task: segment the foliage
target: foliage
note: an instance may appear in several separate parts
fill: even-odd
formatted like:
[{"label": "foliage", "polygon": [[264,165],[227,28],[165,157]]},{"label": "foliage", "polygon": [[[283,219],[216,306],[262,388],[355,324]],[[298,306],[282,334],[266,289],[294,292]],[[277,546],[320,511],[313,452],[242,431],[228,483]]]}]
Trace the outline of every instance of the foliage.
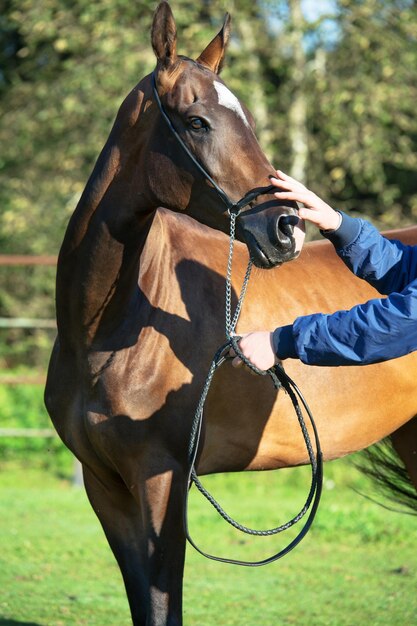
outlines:
[{"label": "foliage", "polygon": [[[179,33],[179,51],[195,58],[219,29],[226,11],[232,13],[232,36],[223,78],[254,112],[261,144],[275,166],[291,172],[302,140],[307,151],[305,181],[336,206],[368,215],[380,228],[410,224],[417,215],[417,117],[414,112],[417,90],[414,72],[417,65],[417,4],[408,0],[334,0],[325,14],[298,0],[217,0],[194,3],[187,0],[172,0]],[[96,2],[56,0],[1,0],[0,22],[0,250],[12,253],[57,254],[68,221],[111,126],[117,109],[126,94],[155,64],[150,42],[150,25],[157,0],[100,0]],[[53,317],[54,273],[42,274],[37,271],[0,272],[0,316]],[[13,330],[0,354],[4,364],[14,366],[17,354],[24,353],[28,363],[45,364],[50,333]],[[304,8],[305,18],[295,20],[297,7]],[[301,104],[299,116],[291,114]],[[297,54],[301,45],[304,55]]]},{"label": "foliage", "polygon": [[[55,278],[55,267],[43,266],[0,266],[0,316],[15,318],[21,318],[48,319],[53,321],[55,314],[55,300],[54,296]],[[56,333],[54,328],[0,328],[0,368],[14,368],[23,364],[32,366],[39,370],[46,370],[52,343]]]},{"label": "foliage", "polygon": [[[414,623],[417,607],[415,588],[417,580],[414,539],[415,518],[390,513],[363,499],[352,491],[352,486],[366,491],[366,484],[345,460],[326,465],[325,488],[317,519],[310,533],[294,551],[275,564],[262,568],[240,568],[214,563],[204,559],[191,549],[187,553],[185,579],[184,622],[186,626],[223,624],[229,626],[259,624],[270,626],[309,623],[319,626],[346,626],[370,623],[376,626],[401,626]],[[84,492],[52,479],[50,473],[15,471],[0,473],[2,531],[0,539],[1,624],[27,623],[52,626],[123,626],[129,624],[128,609],[120,574]],[[307,488],[306,469],[297,470],[207,477],[210,488],[228,507],[232,506],[239,517],[264,526],[275,522],[297,507]],[[207,502],[198,495],[190,507],[191,527],[198,542],[206,538],[217,552],[259,558],[264,540],[259,538],[254,544],[243,536],[231,537],[226,523],[214,521],[207,511]],[[275,538],[265,550],[273,549],[283,539]]]},{"label": "foliage", "polygon": [[[57,253],[65,225],[100,149],[103,144],[122,98],[141,76],[151,71],[155,60],[148,40],[154,0],[98,2],[53,0],[35,3],[30,0],[7,0],[0,25],[0,50],[3,58],[0,91],[2,105],[1,130],[0,244],[3,251],[42,253]],[[413,70],[416,64],[417,10],[413,2],[365,0],[340,0],[335,6],[333,21],[339,35],[329,47],[320,30],[323,20],[305,23],[305,37],[309,44],[309,61],[305,69],[309,114],[310,182],[331,194],[335,200],[365,200],[368,211],[379,215],[395,203],[394,216],[410,217],[415,206],[417,158],[415,154],[416,122],[413,106],[416,97]],[[227,8],[233,15],[234,34],[229,51],[224,78],[245,99],[261,126],[261,141],[275,161],[288,169],[291,159],[285,121],[289,111],[294,80],[289,22],[279,22],[287,3],[274,3],[276,16],[268,3],[240,1],[191,3],[181,0],[172,3],[178,25],[181,50],[195,57],[215,33]]]},{"label": "foliage", "polygon": [[360,212],[371,217],[381,227],[394,227],[415,221],[417,214],[417,120],[415,113],[417,86],[414,73],[417,61],[417,8],[415,3],[401,1],[381,2],[377,0],[342,0],[337,21],[339,30],[342,35],[333,49],[325,54],[314,70],[313,101],[310,123],[314,131],[311,136],[312,182],[322,178],[333,196],[344,207],[358,206]]},{"label": "foliage", "polygon": [[[36,467],[51,471],[56,475],[68,477],[72,475],[74,466],[74,461],[72,456],[59,439],[55,436],[27,437],[0,437],[0,458],[4,467],[8,462],[19,463],[27,468]],[[15,428],[20,429],[52,429],[52,425],[46,412],[43,401],[43,390],[41,385],[0,385],[0,423],[2,428],[9,429]]]}]

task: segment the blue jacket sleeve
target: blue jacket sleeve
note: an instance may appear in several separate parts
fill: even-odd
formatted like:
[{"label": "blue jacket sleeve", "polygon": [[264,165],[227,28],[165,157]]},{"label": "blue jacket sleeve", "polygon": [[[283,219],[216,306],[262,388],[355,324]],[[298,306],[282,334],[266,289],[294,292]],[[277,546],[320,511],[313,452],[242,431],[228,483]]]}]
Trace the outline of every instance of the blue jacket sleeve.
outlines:
[{"label": "blue jacket sleeve", "polygon": [[387,240],[368,222],[343,215],[342,225],[339,230],[332,233],[324,233],[335,245],[337,253],[354,273],[374,286],[381,293],[390,294],[387,298],[375,299],[358,305],[347,311],[339,311],[329,315],[315,314],[297,318],[293,325],[279,328],[274,332],[274,342],[278,358],[300,358],[304,363],[325,366],[370,364],[402,356],[417,349],[417,248],[404,245],[400,242]]},{"label": "blue jacket sleeve", "polygon": [[334,245],[339,256],[354,274],[368,282],[381,293],[386,295],[396,291],[401,291],[413,280],[417,277],[417,247],[404,245],[399,241],[387,239],[380,234],[378,230],[365,220],[350,217],[342,213],[342,224],[338,230],[328,233],[323,233]]}]

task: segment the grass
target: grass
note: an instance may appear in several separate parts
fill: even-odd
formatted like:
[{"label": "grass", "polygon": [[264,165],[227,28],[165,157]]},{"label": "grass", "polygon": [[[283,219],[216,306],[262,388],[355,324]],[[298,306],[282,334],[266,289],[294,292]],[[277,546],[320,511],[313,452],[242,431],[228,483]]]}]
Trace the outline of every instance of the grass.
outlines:
[{"label": "grass", "polygon": [[[52,429],[52,424],[44,406],[43,393],[43,386],[38,384],[24,384],[14,385],[0,384],[0,427],[6,429]],[[30,457],[32,467],[35,465],[49,472],[57,473],[62,477],[71,475],[74,463],[70,455],[57,437],[29,437],[0,437],[0,458],[4,461],[24,461]],[[36,372],[27,367],[13,370],[0,370],[0,378],[8,376],[35,376]]]},{"label": "grass", "polygon": [[[354,489],[370,494],[370,485],[347,460],[342,460],[326,465],[323,497],[313,529],[296,549],[277,563],[261,568],[244,568],[215,563],[200,556],[190,547],[187,552],[184,592],[184,626],[284,626],[308,623],[312,626],[398,626],[417,624],[417,588],[416,518],[390,512],[357,495]],[[130,620],[121,576],[96,518],[82,488],[72,486],[73,459],[57,439],[0,439],[0,626],[129,626]],[[259,528],[272,527],[290,519],[302,506],[309,484],[309,472],[307,467],[273,473],[225,475],[204,478],[204,482],[230,513],[243,523]],[[190,503],[190,526],[193,538],[207,551],[243,559],[262,559],[277,551],[293,537],[292,530],[283,537],[252,539],[237,533],[217,516],[198,492],[193,491]],[[43,407],[41,387],[28,385],[20,388],[0,386],[0,420],[3,427],[49,427],[49,421]]]},{"label": "grass", "polygon": [[[268,626],[308,624],[315,626],[398,626],[416,624],[417,594],[416,518],[388,512],[356,494],[351,487],[369,491],[369,486],[347,461],[339,461],[325,466],[325,489],[317,518],[309,535],[292,553],[276,563],[262,568],[240,568],[207,561],[190,548],[187,552],[184,601],[184,626]],[[9,461],[0,467],[0,626],[128,626],[130,620],[120,574],[82,488],[78,488],[37,466]],[[302,504],[308,484],[308,469],[299,469],[274,473],[211,476],[204,481],[232,514],[236,513],[240,521],[259,527],[276,525],[293,515]],[[252,539],[239,535],[209,511],[207,503],[196,492],[191,499],[190,515],[192,535],[207,549],[241,558],[261,558],[283,546],[282,538]]]}]

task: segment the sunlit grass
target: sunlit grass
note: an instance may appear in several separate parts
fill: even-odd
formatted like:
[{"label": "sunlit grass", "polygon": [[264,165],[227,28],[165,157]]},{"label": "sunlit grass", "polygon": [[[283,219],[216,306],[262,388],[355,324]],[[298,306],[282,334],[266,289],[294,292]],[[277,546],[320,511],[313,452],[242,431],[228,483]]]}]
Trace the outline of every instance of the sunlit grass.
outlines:
[{"label": "sunlit grass", "polygon": [[[187,551],[184,608],[184,626],[271,626],[308,623],[317,626],[351,626],[369,623],[375,626],[402,626],[414,623],[417,612],[417,558],[415,550],[416,518],[389,512],[358,496],[351,487],[368,490],[367,483],[348,462],[341,461],[326,465],[325,489],[317,518],[310,535],[292,553],[276,563],[262,568],[244,568],[214,563],[201,557],[190,547]],[[41,469],[24,470],[21,464],[2,465],[0,478],[0,626],[13,626],[23,622],[38,626],[129,626],[129,615],[120,574],[83,491]],[[237,515],[239,520],[260,528],[285,521],[303,502],[309,481],[308,467],[274,473],[209,476],[204,481],[230,512]],[[261,558],[283,546],[283,538],[252,539],[239,535],[224,522],[215,518],[200,494],[194,493],[190,505],[190,524],[194,538],[206,548],[222,555],[243,558]]]}]

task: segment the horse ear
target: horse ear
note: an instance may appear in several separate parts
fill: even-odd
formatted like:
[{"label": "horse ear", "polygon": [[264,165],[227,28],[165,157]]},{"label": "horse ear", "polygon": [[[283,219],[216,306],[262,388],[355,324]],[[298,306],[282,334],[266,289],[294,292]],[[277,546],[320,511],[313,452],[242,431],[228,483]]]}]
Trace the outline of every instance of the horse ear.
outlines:
[{"label": "horse ear", "polygon": [[197,60],[197,62],[207,67],[215,73],[220,73],[230,35],[230,26],[231,18],[228,12],[226,13],[222,29],[210,43],[201,54]]},{"label": "horse ear", "polygon": [[165,0],[158,5],[153,20],[151,35],[152,46],[158,61],[162,67],[166,69],[175,64],[177,57],[176,50],[177,34],[175,20],[169,4]]}]

